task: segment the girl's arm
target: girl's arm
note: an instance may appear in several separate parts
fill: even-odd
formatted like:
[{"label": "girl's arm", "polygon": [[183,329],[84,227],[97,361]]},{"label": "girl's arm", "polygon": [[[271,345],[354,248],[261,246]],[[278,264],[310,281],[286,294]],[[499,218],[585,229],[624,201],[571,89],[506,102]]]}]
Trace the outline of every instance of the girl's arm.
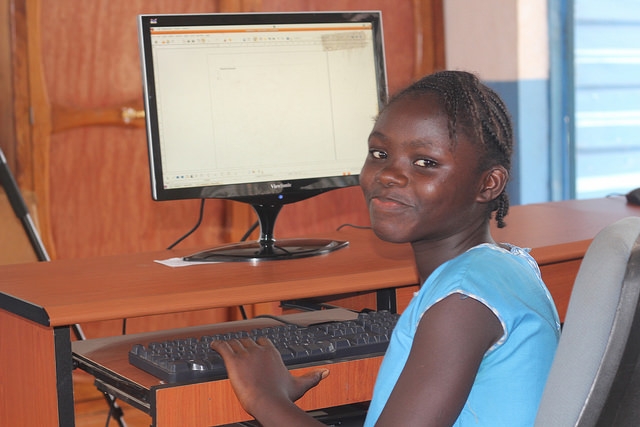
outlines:
[{"label": "girl's arm", "polygon": [[479,301],[459,294],[453,294],[430,307],[420,321],[407,362],[376,425],[381,426],[397,426],[401,425],[422,426],[451,426],[459,415],[466,401],[484,354],[504,333],[501,323],[492,311]]},{"label": "girl's arm", "polygon": [[[407,363],[376,425],[394,427],[403,425],[420,426],[451,426],[459,414],[467,398],[483,355],[503,334],[502,326],[496,316],[483,304],[473,299],[454,294],[437,303],[427,311],[420,322]],[[300,426],[324,426],[292,403],[328,375],[328,370],[321,369],[299,377],[293,377],[284,365],[277,350],[268,339],[262,338],[255,342],[249,339],[213,343],[212,348],[220,353],[224,359],[233,388],[242,406],[265,427],[290,425]]]}]

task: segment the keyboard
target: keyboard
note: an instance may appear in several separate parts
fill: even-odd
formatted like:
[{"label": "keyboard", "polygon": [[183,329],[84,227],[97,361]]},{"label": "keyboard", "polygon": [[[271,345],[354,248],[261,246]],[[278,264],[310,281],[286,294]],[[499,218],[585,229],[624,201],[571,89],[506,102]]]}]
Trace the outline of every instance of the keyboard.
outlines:
[{"label": "keyboard", "polygon": [[212,340],[227,340],[239,338],[249,338],[256,339],[262,336],[269,338],[278,350],[284,363],[288,367],[314,362],[375,355],[385,352],[399,315],[386,311],[358,313],[357,318],[350,320],[329,321],[305,326],[292,323],[286,323],[248,330],[190,337],[147,343],[134,344],[129,352],[129,363],[167,383],[176,383],[204,381],[226,378],[226,370],[221,356],[209,347]]}]

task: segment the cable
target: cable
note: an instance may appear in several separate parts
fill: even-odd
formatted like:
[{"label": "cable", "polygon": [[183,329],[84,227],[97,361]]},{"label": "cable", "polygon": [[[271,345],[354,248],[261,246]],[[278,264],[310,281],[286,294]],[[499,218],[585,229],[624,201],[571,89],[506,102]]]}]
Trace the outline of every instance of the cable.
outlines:
[{"label": "cable", "polygon": [[245,309],[243,305],[238,306],[239,309],[243,320],[247,320],[247,315]]},{"label": "cable", "polygon": [[201,225],[203,217],[205,200],[204,197],[201,201],[198,220],[194,227],[168,247],[167,250],[170,250],[182,241],[189,236]]},{"label": "cable", "polygon": [[[246,241],[248,238],[252,233],[259,225],[259,219],[252,224],[252,225],[242,237],[239,241]],[[242,317],[242,319],[247,320],[247,315],[245,309],[243,305],[238,306]]]},{"label": "cable", "polygon": [[114,418],[120,427],[126,427],[126,424],[123,419],[124,413],[121,407],[116,404],[116,398],[107,393],[104,393],[106,399],[107,399],[109,406],[109,410],[108,412],[105,426],[108,427],[112,417]]},{"label": "cable", "polygon": [[281,323],[287,325],[289,325],[302,326],[298,324],[297,323],[286,320],[279,316],[272,315],[266,314],[262,314],[264,315],[259,315],[254,317],[254,319],[262,319],[260,318],[276,320]]},{"label": "cable", "polygon": [[342,228],[347,227],[351,227],[357,229],[370,229],[373,227],[369,226],[364,226],[347,223],[340,225],[336,230],[336,231],[340,231]]},{"label": "cable", "polygon": [[246,241],[253,231],[258,228],[259,224],[259,221],[255,221],[245,234],[243,236],[240,240],[241,241]]}]

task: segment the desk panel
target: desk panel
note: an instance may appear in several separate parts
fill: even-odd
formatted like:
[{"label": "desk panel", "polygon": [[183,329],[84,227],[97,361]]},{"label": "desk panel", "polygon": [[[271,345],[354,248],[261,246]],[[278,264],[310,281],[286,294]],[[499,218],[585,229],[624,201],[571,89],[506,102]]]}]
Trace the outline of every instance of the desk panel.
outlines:
[{"label": "desk panel", "polygon": [[555,302],[561,322],[563,322],[565,317],[573,285],[581,263],[581,259],[577,259],[559,263],[548,264],[541,267],[542,276]]},{"label": "desk panel", "polygon": [[[158,389],[155,395],[155,427],[171,427],[181,425],[187,425],[194,427],[218,425],[253,419],[239,405],[228,380],[222,380],[193,385]],[[373,388],[382,357],[378,357],[320,365],[331,370],[329,376],[296,403],[304,410],[313,410],[367,401],[371,399]],[[317,366],[291,370],[294,375],[300,375],[317,368]]]},{"label": "desk panel", "polygon": [[[11,313],[0,309],[0,336],[2,341],[0,355],[0,422],[0,426],[32,426],[53,427],[59,425],[59,416],[56,395],[57,385],[54,334],[53,330],[33,322],[29,322]],[[44,390],[48,395],[41,395],[40,390]]]}]

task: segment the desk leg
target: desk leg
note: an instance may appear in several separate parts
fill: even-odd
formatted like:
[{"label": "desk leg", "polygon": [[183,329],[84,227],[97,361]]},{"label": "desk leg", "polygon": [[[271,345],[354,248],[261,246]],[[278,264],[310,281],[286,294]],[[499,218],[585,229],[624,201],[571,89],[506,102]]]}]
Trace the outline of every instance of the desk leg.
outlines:
[{"label": "desk leg", "polygon": [[74,404],[72,371],[73,369],[70,331],[70,327],[59,327],[54,329],[55,356],[56,364],[56,380],[58,403],[59,426],[75,426]]},{"label": "desk leg", "polygon": [[381,289],[376,291],[377,309],[379,311],[386,310],[396,314],[397,308],[396,288],[388,288],[386,289]]}]

